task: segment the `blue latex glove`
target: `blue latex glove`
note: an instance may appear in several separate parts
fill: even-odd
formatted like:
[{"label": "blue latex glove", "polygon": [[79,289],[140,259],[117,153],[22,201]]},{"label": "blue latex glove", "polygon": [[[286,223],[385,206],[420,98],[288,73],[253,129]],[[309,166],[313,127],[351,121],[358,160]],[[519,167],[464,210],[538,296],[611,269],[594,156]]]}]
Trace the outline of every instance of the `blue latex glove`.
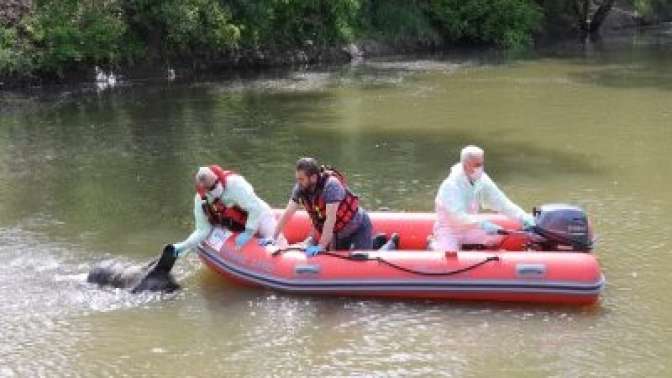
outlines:
[{"label": "blue latex glove", "polygon": [[489,235],[497,235],[499,230],[503,229],[498,225],[492,222],[485,220],[481,221],[479,225],[481,229],[482,229]]},{"label": "blue latex glove", "polygon": [[325,251],[324,250],[321,246],[317,245],[306,247],[304,251],[307,256],[314,256],[321,252]]},{"label": "blue latex glove", "polygon": [[235,240],[235,244],[237,248],[241,248],[254,236],[255,232],[255,231],[250,230],[246,230],[238,235]]},{"label": "blue latex glove", "polygon": [[522,219],[523,228],[526,229],[531,229],[536,226],[535,220],[533,219],[535,218],[528,214],[526,214]]},{"label": "blue latex glove", "polygon": [[257,242],[259,244],[257,245],[263,246],[274,245],[275,243],[275,241],[271,238],[259,238]]}]

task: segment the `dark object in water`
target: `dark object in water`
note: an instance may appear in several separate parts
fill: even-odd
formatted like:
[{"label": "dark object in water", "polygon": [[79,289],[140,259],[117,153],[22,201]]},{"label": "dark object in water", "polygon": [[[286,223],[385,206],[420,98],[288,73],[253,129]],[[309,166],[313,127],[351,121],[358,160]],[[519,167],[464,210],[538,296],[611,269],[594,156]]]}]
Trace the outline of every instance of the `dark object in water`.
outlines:
[{"label": "dark object in water", "polygon": [[97,264],[88,274],[87,281],[91,283],[95,283],[101,286],[109,286],[117,288],[129,288],[132,293],[136,293],[144,291],[151,291],[172,292],[180,288],[178,284],[170,273],[176,259],[174,255],[172,246],[166,246],[160,258],[153,260],[144,266],[140,266],[131,265],[113,260],[106,260]]}]

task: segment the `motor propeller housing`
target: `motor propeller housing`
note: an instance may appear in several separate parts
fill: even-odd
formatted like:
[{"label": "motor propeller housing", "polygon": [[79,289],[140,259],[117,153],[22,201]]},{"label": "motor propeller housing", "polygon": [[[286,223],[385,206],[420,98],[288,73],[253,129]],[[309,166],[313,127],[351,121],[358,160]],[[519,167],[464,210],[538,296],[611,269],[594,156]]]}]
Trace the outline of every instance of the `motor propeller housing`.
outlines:
[{"label": "motor propeller housing", "polygon": [[547,204],[533,209],[533,213],[536,225],[532,230],[542,238],[534,243],[540,244],[541,249],[548,250],[566,250],[588,252],[592,250],[594,242],[592,228],[590,223],[584,210],[576,206],[565,204]]}]

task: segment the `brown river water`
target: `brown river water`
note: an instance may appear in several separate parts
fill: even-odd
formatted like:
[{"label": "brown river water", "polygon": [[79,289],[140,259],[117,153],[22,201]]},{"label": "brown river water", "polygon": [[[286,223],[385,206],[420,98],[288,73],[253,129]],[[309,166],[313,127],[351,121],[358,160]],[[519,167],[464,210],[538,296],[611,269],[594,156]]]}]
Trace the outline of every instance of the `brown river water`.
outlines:
[{"label": "brown river water", "polygon": [[[526,57],[503,57],[488,53],[435,57],[373,60],[341,67],[266,73],[250,78],[224,76],[194,81],[121,82],[114,88],[77,87],[0,94],[0,377],[23,376],[531,376],[672,376],[672,221],[672,167],[672,38],[669,31],[573,52],[560,48]],[[277,208],[286,203],[293,180],[293,162],[302,155],[314,155],[344,170],[368,209],[432,211],[435,192],[464,144],[477,143],[486,149],[487,171],[515,202],[526,208],[558,200],[579,205],[588,211],[599,239],[596,252],[608,283],[597,306],[577,308],[487,303],[441,302],[302,297],[233,286],[208,271],[192,253],[177,263],[175,272],[184,289],[172,295],[130,294],[122,290],[101,290],[84,282],[89,266],[103,258],[116,257],[139,264],[157,255],[165,243],[179,241],[191,231],[192,176],[197,166],[215,162],[243,173],[262,197]]]}]

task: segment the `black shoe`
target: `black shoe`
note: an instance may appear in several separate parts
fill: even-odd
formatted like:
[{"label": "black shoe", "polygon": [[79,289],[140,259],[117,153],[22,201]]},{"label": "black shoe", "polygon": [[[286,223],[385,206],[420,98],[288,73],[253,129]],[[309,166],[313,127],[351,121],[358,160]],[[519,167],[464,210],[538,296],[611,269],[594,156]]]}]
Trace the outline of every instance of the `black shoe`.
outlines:
[{"label": "black shoe", "polygon": [[379,248],[377,248],[377,250],[386,251],[397,250],[399,245],[399,236],[397,233],[393,233],[387,242]]},{"label": "black shoe", "polygon": [[387,235],[383,233],[378,233],[373,239],[372,244],[372,248],[373,250],[377,250],[381,248],[386,244],[388,240]]}]

